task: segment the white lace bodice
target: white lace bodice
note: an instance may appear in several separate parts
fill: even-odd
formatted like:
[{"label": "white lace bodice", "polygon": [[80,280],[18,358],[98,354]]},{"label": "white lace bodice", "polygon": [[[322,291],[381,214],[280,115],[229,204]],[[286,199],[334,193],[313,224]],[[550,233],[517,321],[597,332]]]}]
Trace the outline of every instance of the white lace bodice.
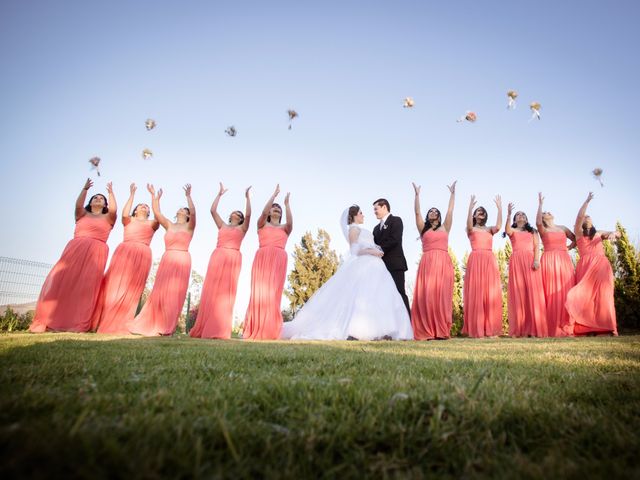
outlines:
[{"label": "white lace bodice", "polygon": [[357,225],[350,225],[350,229],[358,229],[359,233],[357,240],[357,242],[350,244],[350,253],[353,255],[357,255],[360,250],[365,249],[373,248],[381,250],[379,246],[375,244],[372,232],[368,230]]}]

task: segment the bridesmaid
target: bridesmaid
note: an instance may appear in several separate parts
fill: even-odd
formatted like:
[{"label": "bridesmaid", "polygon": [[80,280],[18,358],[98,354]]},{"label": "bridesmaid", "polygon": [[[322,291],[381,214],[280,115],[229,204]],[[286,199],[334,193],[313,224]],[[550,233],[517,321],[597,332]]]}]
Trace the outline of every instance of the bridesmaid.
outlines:
[{"label": "bridesmaid", "polygon": [[[544,198],[540,192],[538,198],[538,208],[536,218],[536,225],[544,246],[541,261],[541,270],[545,299],[548,336],[569,336],[573,334],[570,324],[569,315],[565,307],[566,298],[569,291],[575,284],[574,266],[567,250],[575,247],[575,235],[566,226],[554,224],[554,215],[547,211],[543,211]],[[572,242],[567,248],[567,239]]]},{"label": "bridesmaid", "polygon": [[146,187],[152,196],[152,207],[155,218],[165,229],[165,252],[161,259],[151,293],[139,314],[130,325],[129,329],[131,333],[148,336],[165,335],[172,335],[176,328],[180,313],[183,307],[190,279],[191,269],[191,259],[188,249],[196,224],[196,212],[191,196],[191,184],[186,184],[184,188],[188,206],[177,211],[175,223],[169,221],[160,211],[160,199],[163,192],[161,188],[156,194],[153,184]]},{"label": "bridesmaid", "polygon": [[464,322],[462,333],[472,337],[494,337],[502,334],[502,289],[497,261],[492,248],[493,237],[500,229],[503,218],[501,196],[496,196],[494,201],[498,211],[495,226],[486,226],[488,215],[486,209],[481,206],[473,210],[476,203],[476,197],[472,194],[468,211],[466,231],[472,247],[472,251],[468,259],[464,280],[463,300],[464,304]]},{"label": "bridesmaid", "polygon": [[94,314],[93,329],[97,329],[97,333],[114,334],[129,334],[127,326],[132,322],[150,270],[152,261],[151,250],[149,246],[153,236],[159,227],[158,221],[149,219],[150,209],[148,205],[143,203],[137,204],[130,215],[137,186],[133,182],[130,186],[130,195],[122,211],[122,223],[124,227],[124,240],[116,249],[111,260],[109,268],[105,276],[98,306]]},{"label": "bridesmaid", "polygon": [[242,258],[240,251],[240,246],[249,226],[251,214],[250,198],[249,194],[251,187],[247,188],[245,192],[246,204],[244,214],[238,210],[232,212],[229,217],[229,224],[225,223],[217,211],[220,199],[227,190],[220,182],[220,189],[211,206],[211,214],[219,230],[217,246],[211,255],[203,287],[200,304],[196,321],[189,333],[190,337],[207,338],[220,338],[227,339],[231,336],[233,308],[235,301]]},{"label": "bridesmaid", "polygon": [[594,226],[590,216],[586,215],[588,204],[593,198],[591,191],[577,215],[574,231],[580,256],[576,270],[576,285],[568,292],[566,306],[575,335],[617,334],[616,314],[614,303],[614,278],[611,265],[604,252],[603,239],[615,240],[621,236],[619,232],[598,231]]},{"label": "bridesmaid", "polygon": [[508,235],[512,244],[513,252],[509,260],[508,291],[508,309],[509,331],[510,336],[521,337],[526,336],[547,337],[548,333],[546,317],[546,311],[540,266],[540,258],[539,237],[537,231],[531,227],[524,212],[518,211],[513,217],[513,224],[508,224],[515,204],[509,203],[504,235]]},{"label": "bridesmaid", "polygon": [[279,204],[273,202],[281,190],[278,184],[273,194],[266,204],[258,221],[259,248],[254,259],[251,280],[251,293],[244,324],[243,339],[279,339],[283,321],[280,308],[281,300],[286,276],[287,260],[287,254],[285,250],[286,241],[292,230],[293,221],[289,202],[290,194],[286,194],[284,202],[286,210],[287,223],[281,226],[282,210]]},{"label": "bridesmaid", "polygon": [[418,269],[411,312],[411,320],[415,340],[449,339],[452,321],[454,277],[454,271],[452,262],[448,252],[448,235],[451,228],[453,211],[455,202],[455,188],[457,180],[448,186],[450,196],[447,213],[443,225],[440,211],[434,207],[429,210],[424,220],[422,220],[419,195],[421,187],[414,184],[415,198],[414,202],[416,225],[422,241],[423,253]]},{"label": "bridesmaid", "polygon": [[74,237],[66,246],[59,261],[55,264],[44,283],[37,303],[35,315],[29,330],[35,333],[48,331],[88,332],[91,327],[91,318],[97,303],[108,255],[108,246],[106,242],[116,220],[117,208],[111,181],[106,185],[109,201],[101,194],[94,194],[85,206],[86,193],[94,184],[88,178],[76,201],[75,208],[75,219],[76,223]]}]

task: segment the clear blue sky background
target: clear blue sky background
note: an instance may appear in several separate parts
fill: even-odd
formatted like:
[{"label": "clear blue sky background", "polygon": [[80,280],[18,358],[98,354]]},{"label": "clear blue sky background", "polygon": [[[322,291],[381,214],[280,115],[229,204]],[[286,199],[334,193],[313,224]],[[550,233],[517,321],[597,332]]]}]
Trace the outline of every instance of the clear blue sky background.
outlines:
[{"label": "clear blue sky background", "polygon": [[[54,263],[73,233],[73,203],[88,174],[96,180],[96,192],[112,179],[121,209],[132,181],[139,185],[137,201],[149,201],[143,184],[150,181],[164,188],[163,211],[172,215],[184,202],[181,185],[191,181],[200,221],[191,247],[194,268],[203,275],[217,235],[208,211],[220,179],[231,189],[220,206],[223,213],[243,207],[243,187],[253,185],[254,211],[259,211],[277,182],[291,193],[295,224],[288,251],[306,230],[328,229],[338,252],[346,250],[338,225],[339,213],[352,202],[363,206],[367,226],[374,227],[370,202],[383,195],[405,222],[404,246],[411,267],[407,279],[412,282],[421,249],[414,224],[412,180],[423,186],[423,210],[433,205],[446,210],[448,182],[459,179],[451,243],[460,258],[469,247],[463,227],[470,194],[475,193],[495,219],[492,197],[498,193],[534,218],[538,190],[546,193],[546,208],[555,213],[558,222],[572,225],[577,210],[589,190],[597,192],[591,210],[596,226],[609,229],[620,219],[636,242],[640,231],[638,180],[640,167],[639,92],[640,3],[634,1],[440,2],[244,2],[0,1],[0,177],[0,211],[4,220],[0,255]],[[257,245],[254,227],[243,244],[244,261],[237,308],[240,317],[246,307],[251,262]],[[96,178],[86,161],[95,154],[103,158],[102,177]],[[530,122],[529,101],[542,102],[542,120]],[[506,90],[519,90],[517,110],[506,110]],[[455,122],[468,109],[478,113],[476,124]],[[123,237],[119,222],[109,241],[112,252]],[[163,253],[162,231],[151,244],[156,258]],[[300,112],[291,131],[287,130],[287,108]],[[604,189],[589,173],[596,167],[604,168]],[[156,156],[146,163],[139,157],[143,148],[151,148]],[[223,130],[232,123],[239,130],[236,138],[227,137]],[[414,110],[401,108],[404,96],[415,98]],[[155,118],[159,127],[147,133],[143,120]]]}]

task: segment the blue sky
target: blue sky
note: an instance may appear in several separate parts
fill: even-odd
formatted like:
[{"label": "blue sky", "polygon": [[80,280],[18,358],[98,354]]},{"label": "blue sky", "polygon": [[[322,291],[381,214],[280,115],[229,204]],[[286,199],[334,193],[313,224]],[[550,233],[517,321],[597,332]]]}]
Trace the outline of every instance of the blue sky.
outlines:
[{"label": "blue sky", "polygon": [[[370,202],[384,195],[405,224],[404,245],[413,278],[421,249],[414,226],[412,181],[423,185],[423,211],[433,205],[445,211],[448,198],[447,184],[458,178],[458,195],[450,243],[460,257],[470,248],[463,228],[470,194],[475,193],[495,219],[492,197],[498,193],[534,218],[538,190],[545,192],[547,207],[560,223],[572,225],[578,208],[589,190],[597,193],[590,210],[598,228],[610,228],[620,219],[636,242],[640,233],[640,218],[637,214],[640,140],[638,135],[640,6],[634,1],[442,2],[61,2],[2,0],[0,4],[0,177],[0,210],[7,225],[0,240],[0,255],[54,263],[73,233],[73,203],[87,175],[94,177],[97,192],[111,179],[121,208],[131,182],[139,184],[137,200],[149,200],[143,185],[149,181],[164,188],[163,211],[172,215],[184,202],[181,186],[190,181],[200,221],[191,247],[194,268],[203,275],[217,235],[208,211],[220,179],[231,189],[220,204],[222,213],[243,207],[243,187],[253,185],[254,211],[260,210],[276,183],[291,193],[295,224],[288,251],[307,229],[327,228],[339,253],[347,249],[337,224],[341,211],[353,202],[362,205],[367,226],[375,225]],[[252,227],[243,245],[244,262],[237,307],[240,316],[246,307],[251,262],[258,243]],[[86,160],[95,155],[102,157],[102,177],[96,178]],[[530,122],[529,101],[542,103],[542,120]],[[506,90],[520,92],[516,110],[506,110]],[[476,124],[455,122],[468,109],[479,114]],[[123,237],[119,223],[109,241],[112,252]],[[289,132],[286,109],[295,108],[300,115]],[[605,187],[601,188],[589,172],[603,167]],[[162,233],[152,243],[155,258],[163,253]],[[152,148],[155,157],[146,163],[139,157],[143,148]],[[155,118],[159,127],[147,133],[143,121]],[[235,125],[239,134],[232,139],[223,133],[228,125]],[[405,96],[416,99],[412,111],[401,107]]]}]

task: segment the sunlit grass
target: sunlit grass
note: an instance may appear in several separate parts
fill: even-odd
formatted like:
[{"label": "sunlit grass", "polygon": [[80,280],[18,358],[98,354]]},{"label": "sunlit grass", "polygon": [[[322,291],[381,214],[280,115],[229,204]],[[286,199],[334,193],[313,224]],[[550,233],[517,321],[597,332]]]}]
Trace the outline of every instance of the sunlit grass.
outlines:
[{"label": "sunlit grass", "polygon": [[386,477],[452,477],[558,478],[587,477],[631,478],[639,476],[640,336],[569,339],[459,339],[431,342],[271,342],[211,341],[182,338],[145,338],[63,334],[0,336],[0,439],[4,449],[1,474],[23,477],[65,475],[96,478],[223,477],[229,478]]}]

